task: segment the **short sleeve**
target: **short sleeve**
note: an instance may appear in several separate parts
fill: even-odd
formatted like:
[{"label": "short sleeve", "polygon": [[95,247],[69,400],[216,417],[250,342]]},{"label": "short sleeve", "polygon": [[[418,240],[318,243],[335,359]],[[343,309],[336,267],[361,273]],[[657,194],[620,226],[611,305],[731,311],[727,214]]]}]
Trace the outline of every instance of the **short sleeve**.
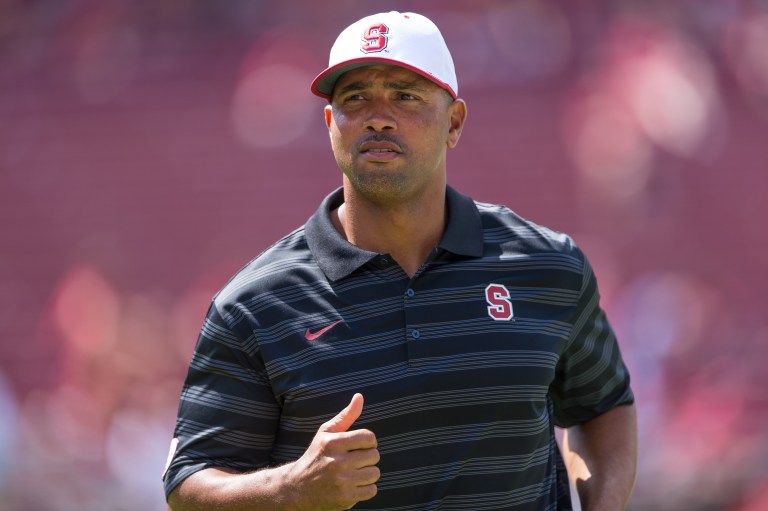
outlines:
[{"label": "short sleeve", "polygon": [[573,315],[571,332],[565,350],[558,363],[555,379],[549,389],[555,408],[555,419],[558,426],[568,427],[585,422],[617,406],[634,403],[634,398],[630,385],[630,377],[623,360],[615,334],[600,304],[597,282],[590,265],[583,253],[574,248],[583,261],[582,282],[578,300]]},{"label": "short sleeve", "polygon": [[166,497],[188,476],[210,466],[226,467],[242,471],[254,470],[270,465],[270,454],[279,418],[280,410],[268,381],[248,313],[245,308],[234,305],[219,305],[214,301],[211,305],[202,326],[181,394],[174,435],[175,452],[170,454],[170,462],[163,476]]}]

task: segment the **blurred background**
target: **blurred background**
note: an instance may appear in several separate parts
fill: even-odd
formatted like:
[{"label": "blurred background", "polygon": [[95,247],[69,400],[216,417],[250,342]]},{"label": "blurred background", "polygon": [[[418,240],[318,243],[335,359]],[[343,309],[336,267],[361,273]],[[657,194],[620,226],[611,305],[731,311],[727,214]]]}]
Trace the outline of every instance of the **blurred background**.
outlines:
[{"label": "blurred background", "polygon": [[572,235],[590,257],[634,382],[640,416],[640,472],[631,510],[768,510],[768,227],[768,0],[488,0],[268,2],[260,1],[0,0],[0,510],[9,511],[165,510],[161,481],[183,377],[210,298],[236,270],[278,238],[304,223],[327,193],[341,183],[321,116],[324,101],[309,94],[309,82],[324,66],[337,33],[359,17],[384,10],[413,10],[433,18],[453,53],[469,117],[460,145],[449,154],[449,183],[479,200],[504,203],[525,217]]}]

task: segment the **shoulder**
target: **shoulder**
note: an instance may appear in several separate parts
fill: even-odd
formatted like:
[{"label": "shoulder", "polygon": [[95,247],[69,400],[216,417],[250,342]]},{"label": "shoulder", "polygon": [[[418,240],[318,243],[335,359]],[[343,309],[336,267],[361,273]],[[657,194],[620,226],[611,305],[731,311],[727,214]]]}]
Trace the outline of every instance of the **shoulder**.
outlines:
[{"label": "shoulder", "polygon": [[287,286],[291,286],[297,275],[306,274],[313,275],[317,270],[317,266],[308,247],[304,227],[302,226],[282,238],[266,249],[236,272],[214,297],[214,303],[219,307],[225,309],[232,304],[250,302],[265,294]]},{"label": "shoulder", "polygon": [[540,253],[555,253],[581,260],[585,257],[574,241],[572,237],[567,234],[536,223],[523,217],[504,205],[474,201],[480,214],[483,231],[483,238],[486,245],[500,246],[503,251],[513,251],[519,253],[535,254]]}]

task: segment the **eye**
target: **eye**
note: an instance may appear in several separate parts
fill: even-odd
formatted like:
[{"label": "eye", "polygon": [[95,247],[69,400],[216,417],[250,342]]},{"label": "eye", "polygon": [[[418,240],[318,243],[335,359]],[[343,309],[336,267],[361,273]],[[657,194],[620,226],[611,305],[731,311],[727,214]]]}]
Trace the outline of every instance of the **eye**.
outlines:
[{"label": "eye", "polygon": [[362,95],[364,94],[356,93],[344,97],[344,102],[357,101],[363,100],[366,98]]},{"label": "eye", "polygon": [[398,96],[400,100],[409,101],[414,101],[419,99],[418,97],[410,93],[405,92],[401,92]]}]

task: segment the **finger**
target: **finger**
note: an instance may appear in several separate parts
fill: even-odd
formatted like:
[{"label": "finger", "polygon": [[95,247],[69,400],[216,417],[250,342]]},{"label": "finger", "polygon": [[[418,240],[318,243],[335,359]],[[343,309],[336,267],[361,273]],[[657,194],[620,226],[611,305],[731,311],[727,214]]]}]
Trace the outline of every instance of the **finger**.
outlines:
[{"label": "finger", "polygon": [[374,433],[367,429],[356,429],[351,431],[335,433],[333,439],[328,441],[337,447],[341,448],[345,451],[351,452],[371,450],[375,450],[378,446],[378,442]]},{"label": "finger", "polygon": [[376,483],[380,478],[381,473],[379,468],[374,466],[366,467],[358,470],[356,474],[357,483],[355,484],[358,486],[367,486]]},{"label": "finger", "polygon": [[319,429],[319,431],[330,432],[346,432],[360,416],[362,412],[364,400],[362,394],[356,393],[347,407],[345,408],[334,417],[322,425]]},{"label": "finger", "polygon": [[376,484],[368,484],[370,485],[358,486],[356,489],[356,502],[364,501],[369,500],[376,496],[378,489]]},{"label": "finger", "polygon": [[363,448],[365,449],[360,449],[349,451],[347,455],[350,463],[354,468],[359,469],[359,468],[373,466],[379,463],[380,459],[380,454],[378,450],[374,448]]}]

